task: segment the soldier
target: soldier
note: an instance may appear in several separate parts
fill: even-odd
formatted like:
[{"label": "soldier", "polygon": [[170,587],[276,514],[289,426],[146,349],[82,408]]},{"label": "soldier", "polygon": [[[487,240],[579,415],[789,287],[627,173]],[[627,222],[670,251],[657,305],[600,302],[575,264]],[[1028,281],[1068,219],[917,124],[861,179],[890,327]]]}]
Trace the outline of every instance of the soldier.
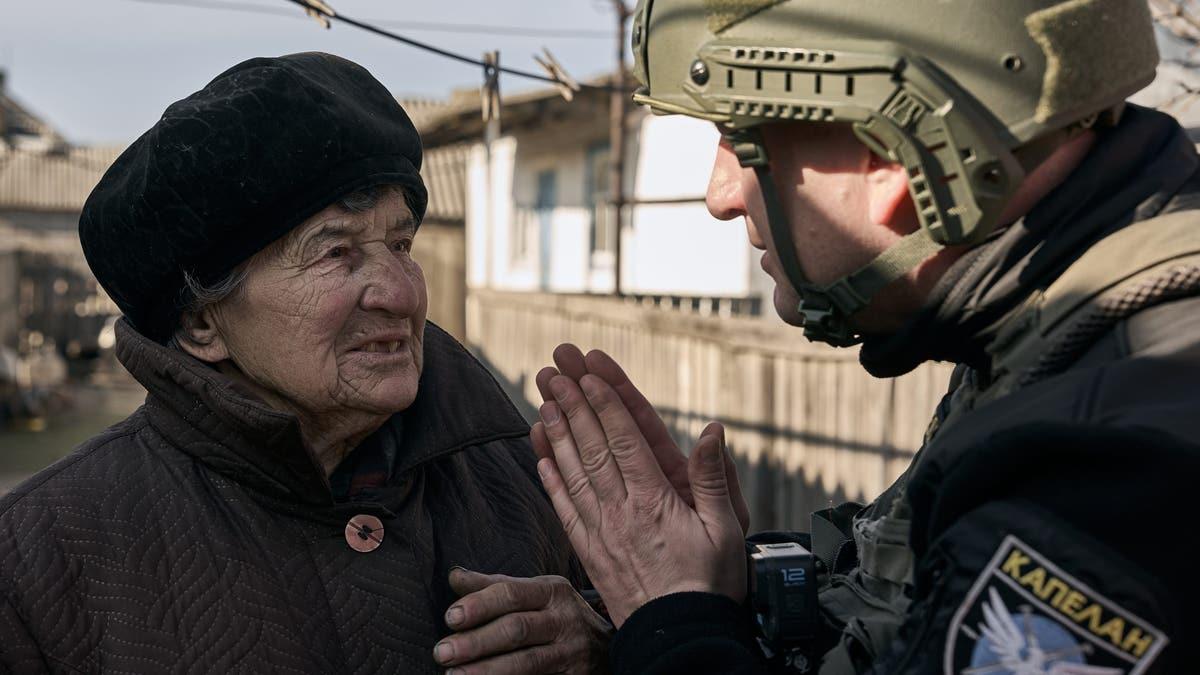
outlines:
[{"label": "soldier", "polygon": [[1152,80],[1159,57],[1145,0],[909,0],[641,0],[632,31],[640,102],[657,113],[689,115],[715,122],[723,135],[707,196],[709,210],[720,219],[742,218],[776,285],[775,309],[809,338],[844,347],[861,343],[862,366],[878,377],[898,376],[931,359],[959,364],[911,468],[873,503],[814,514],[812,534],[767,537],[803,543],[818,557],[819,609],[801,631],[816,635],[804,649],[767,655],[747,605],[743,505],[719,425],[710,425],[687,460],[671,442],[661,421],[611,358],[563,346],[537,379],[546,401],[533,434],[541,474],[573,543],[618,627],[611,656],[616,673],[760,672],[775,668],[828,673],[1184,673],[1189,639],[1197,638],[1197,579],[1182,548],[1184,496],[1200,473],[1200,158],[1175,119],[1124,101]]}]

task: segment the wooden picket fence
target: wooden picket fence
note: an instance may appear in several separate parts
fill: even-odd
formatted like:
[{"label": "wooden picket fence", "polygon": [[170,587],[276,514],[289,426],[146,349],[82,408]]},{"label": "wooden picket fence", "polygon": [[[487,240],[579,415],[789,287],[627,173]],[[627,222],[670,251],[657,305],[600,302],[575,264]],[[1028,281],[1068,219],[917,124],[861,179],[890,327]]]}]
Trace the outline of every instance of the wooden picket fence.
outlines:
[{"label": "wooden picket fence", "polygon": [[870,501],[907,467],[936,405],[946,390],[950,366],[929,364],[902,378],[882,380],[869,377],[857,362],[857,350],[839,350],[806,342],[797,329],[759,318],[706,316],[607,297],[469,290],[466,305],[467,342],[505,384],[531,420],[540,401],[534,378],[538,370],[551,362],[552,349],[562,342],[573,342],[585,350],[599,347],[613,356],[656,407],[685,451],[709,421],[722,421],[751,510],[754,530],[779,528],[808,529],[808,512],[845,500]]}]

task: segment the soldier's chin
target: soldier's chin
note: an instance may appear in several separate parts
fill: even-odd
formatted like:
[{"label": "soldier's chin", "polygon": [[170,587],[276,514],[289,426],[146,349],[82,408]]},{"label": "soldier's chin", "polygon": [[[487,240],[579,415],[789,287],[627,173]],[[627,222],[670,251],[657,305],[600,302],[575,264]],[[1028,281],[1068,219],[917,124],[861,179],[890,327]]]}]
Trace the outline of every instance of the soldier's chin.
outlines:
[{"label": "soldier's chin", "polygon": [[804,320],[798,309],[799,300],[792,294],[782,289],[780,285],[776,284],[773,294],[773,305],[778,316],[786,323],[793,326],[800,327],[804,324]]}]

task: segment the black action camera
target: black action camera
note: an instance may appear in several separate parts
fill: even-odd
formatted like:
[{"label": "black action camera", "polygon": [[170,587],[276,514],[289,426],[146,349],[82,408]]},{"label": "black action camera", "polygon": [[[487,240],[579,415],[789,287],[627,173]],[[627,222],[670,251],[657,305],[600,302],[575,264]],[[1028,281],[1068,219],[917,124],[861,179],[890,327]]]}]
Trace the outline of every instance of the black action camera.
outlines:
[{"label": "black action camera", "polygon": [[[749,577],[751,605],[758,623],[763,644],[771,654],[791,660],[806,653],[817,636],[819,613],[817,590],[818,583],[815,556],[797,542],[756,544],[749,557]],[[796,663],[792,665],[806,668],[807,664]]]}]

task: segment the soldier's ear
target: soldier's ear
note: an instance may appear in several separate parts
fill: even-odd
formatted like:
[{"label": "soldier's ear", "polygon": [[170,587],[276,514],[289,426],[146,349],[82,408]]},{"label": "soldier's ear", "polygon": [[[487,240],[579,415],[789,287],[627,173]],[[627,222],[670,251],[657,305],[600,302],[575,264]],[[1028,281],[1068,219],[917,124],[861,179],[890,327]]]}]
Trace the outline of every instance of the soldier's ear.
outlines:
[{"label": "soldier's ear", "polygon": [[230,358],[228,348],[216,320],[213,307],[209,306],[197,312],[183,312],[180,324],[174,336],[174,342],[184,352],[202,361],[215,364]]},{"label": "soldier's ear", "polygon": [[884,226],[900,234],[907,234],[913,230],[913,225],[916,221],[916,214],[908,188],[908,175],[902,165],[880,157],[873,152],[867,151],[866,172],[868,207],[868,215],[872,224]]}]

